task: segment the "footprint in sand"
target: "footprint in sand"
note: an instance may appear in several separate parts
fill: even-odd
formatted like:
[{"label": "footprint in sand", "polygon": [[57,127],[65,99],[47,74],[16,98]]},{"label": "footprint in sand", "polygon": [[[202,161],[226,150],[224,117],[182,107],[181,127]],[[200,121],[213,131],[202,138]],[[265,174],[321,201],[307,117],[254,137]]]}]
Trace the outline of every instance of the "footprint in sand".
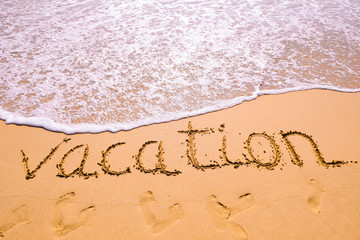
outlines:
[{"label": "footprint in sand", "polygon": [[5,237],[5,233],[14,227],[20,225],[26,224],[30,222],[27,217],[27,215],[28,207],[25,205],[23,205],[13,210],[12,214],[9,218],[8,223],[1,225],[0,226],[0,237]]},{"label": "footprint in sand", "polygon": [[247,194],[241,195],[238,199],[238,206],[230,208],[226,206],[218,200],[216,196],[214,195],[209,196],[207,203],[207,209],[214,223],[215,227],[219,230],[223,231],[229,228],[236,234],[238,235],[240,239],[248,239],[248,235],[243,227],[230,220],[231,218],[235,216],[239,213],[249,209],[254,206],[254,201],[253,196],[249,193],[245,193]]},{"label": "footprint in sand", "polygon": [[309,185],[313,187],[314,191],[314,193],[307,199],[307,203],[310,210],[313,214],[317,214],[320,213],[322,203],[323,193],[324,195],[324,190],[320,183],[316,180],[315,179],[311,179]]},{"label": "footprint in sand", "polygon": [[140,200],[140,206],[142,210],[146,223],[146,224],[150,226],[150,232],[155,233],[159,233],[166,229],[169,226],[178,220],[180,220],[183,216],[184,214],[181,203],[176,203],[172,205],[168,208],[169,213],[169,217],[166,219],[162,220],[158,220],[156,216],[149,208],[149,203],[152,202],[156,202],[151,191],[146,191],[142,196]]},{"label": "footprint in sand", "polygon": [[52,225],[54,227],[55,231],[57,237],[61,237],[66,235],[70,232],[78,228],[87,224],[95,214],[95,206],[89,206],[85,208],[78,209],[77,205],[73,203],[75,196],[75,192],[70,192],[60,197],[58,201],[56,202],[54,215]]}]

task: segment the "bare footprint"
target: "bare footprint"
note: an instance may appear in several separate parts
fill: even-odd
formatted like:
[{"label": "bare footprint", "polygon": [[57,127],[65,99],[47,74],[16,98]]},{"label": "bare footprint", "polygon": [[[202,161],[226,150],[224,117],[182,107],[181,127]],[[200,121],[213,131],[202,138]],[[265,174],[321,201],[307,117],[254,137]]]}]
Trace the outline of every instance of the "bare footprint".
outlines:
[{"label": "bare footprint", "polygon": [[231,217],[235,216],[236,215],[241,212],[251,209],[253,206],[254,208],[255,203],[253,195],[251,193],[247,193],[240,196],[239,195],[238,201],[238,205],[232,208],[232,212]]},{"label": "bare footprint", "polygon": [[248,239],[248,235],[244,228],[240,225],[233,222],[229,221],[229,226],[232,231],[242,240],[244,240]]},{"label": "bare footprint", "polygon": [[323,188],[320,183],[316,180],[315,179],[311,179],[309,185],[313,187],[314,191],[313,195],[308,198],[307,201],[308,206],[313,214],[317,214],[320,213],[321,208],[322,204],[322,200],[324,192]]},{"label": "bare footprint", "polygon": [[55,211],[53,219],[52,226],[54,227],[55,231],[57,237],[61,237],[66,235],[70,232],[88,223],[95,214],[95,206],[89,206],[80,210],[76,208],[75,204],[72,202],[75,197],[75,192],[70,192],[60,197],[55,206]]},{"label": "bare footprint", "polygon": [[225,205],[218,201],[216,196],[215,195],[211,195],[207,201],[207,209],[211,216],[213,222],[218,230],[225,230],[228,226],[228,224],[226,220],[230,217],[231,212],[230,208],[226,207]]},{"label": "bare footprint", "polygon": [[179,202],[173,205],[168,208],[169,213],[169,217],[167,219],[163,220],[158,220],[155,214],[150,210],[148,206],[150,202],[156,202],[151,191],[146,191],[142,196],[140,200],[140,206],[141,208],[147,225],[151,227],[149,232],[155,233],[159,233],[161,232],[176,221],[181,219],[183,217],[184,213],[182,206]]},{"label": "bare footprint", "polygon": [[239,199],[238,206],[231,208],[227,207],[222,203],[218,201],[216,196],[214,195],[209,196],[207,203],[207,209],[211,216],[215,226],[219,230],[225,230],[229,228],[236,234],[238,235],[240,239],[247,239],[248,236],[244,228],[238,224],[237,224],[230,220],[233,217],[239,213],[249,209],[254,206],[254,199],[251,193],[247,193],[240,196]]},{"label": "bare footprint", "polygon": [[16,226],[25,224],[31,222],[27,219],[27,215],[28,207],[25,205],[23,205],[13,210],[12,215],[9,220],[9,222],[5,224],[0,226],[0,237],[5,237],[5,233],[11,229]]}]

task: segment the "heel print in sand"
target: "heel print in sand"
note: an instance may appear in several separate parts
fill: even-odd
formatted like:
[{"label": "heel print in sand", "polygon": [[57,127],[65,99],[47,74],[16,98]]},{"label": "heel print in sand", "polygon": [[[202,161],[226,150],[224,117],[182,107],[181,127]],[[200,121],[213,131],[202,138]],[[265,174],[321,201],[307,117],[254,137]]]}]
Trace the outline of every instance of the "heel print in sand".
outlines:
[{"label": "heel print in sand", "polygon": [[55,211],[53,220],[52,225],[54,227],[57,237],[61,237],[66,235],[70,232],[78,228],[87,224],[91,219],[95,213],[95,206],[90,206],[81,209],[77,209],[77,206],[72,202],[75,197],[75,192],[70,192],[60,197],[55,206]]},{"label": "heel print in sand", "polygon": [[140,200],[140,206],[141,208],[147,225],[151,227],[149,232],[155,233],[159,233],[166,229],[169,226],[178,220],[180,220],[183,216],[184,214],[181,203],[176,203],[172,205],[168,208],[170,216],[166,219],[162,220],[158,220],[156,216],[149,208],[149,203],[152,202],[156,202],[151,191],[146,191],[142,196]]},{"label": "heel print in sand", "polygon": [[23,205],[19,207],[12,212],[12,216],[9,217],[8,223],[1,225],[0,226],[0,237],[5,237],[5,233],[11,229],[16,226],[25,224],[30,222],[27,217],[27,213],[28,207],[25,205]]},{"label": "heel print in sand", "polygon": [[242,195],[239,198],[238,206],[230,208],[218,201],[215,195],[210,196],[207,202],[207,207],[209,214],[210,214],[215,226],[219,230],[225,230],[229,228],[236,234],[238,235],[240,239],[247,239],[248,236],[244,228],[238,224],[237,224],[229,219],[233,217],[239,213],[249,209],[254,206],[254,201],[253,196],[249,193],[246,194]]},{"label": "heel print in sand", "polygon": [[308,198],[307,203],[308,206],[310,210],[313,214],[317,214],[320,213],[324,191],[321,185],[317,180],[313,179],[311,179],[309,185],[313,187],[314,191],[314,193]]}]

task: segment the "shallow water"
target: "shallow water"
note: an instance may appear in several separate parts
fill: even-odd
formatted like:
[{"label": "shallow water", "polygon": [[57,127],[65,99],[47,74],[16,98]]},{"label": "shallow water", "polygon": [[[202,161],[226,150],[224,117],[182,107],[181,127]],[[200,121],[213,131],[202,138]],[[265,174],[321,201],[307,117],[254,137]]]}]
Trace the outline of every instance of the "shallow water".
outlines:
[{"label": "shallow water", "polygon": [[0,117],[8,122],[40,126],[51,130],[69,133],[82,132],[119,131],[157,122],[167,121],[229,107],[265,93],[273,94],[303,89],[322,88],[344,91],[360,91],[360,2],[356,0],[332,0],[320,1],[306,0],[292,1],[258,0],[244,1],[240,0],[228,1],[207,0],[191,1],[180,0],[174,1],[143,0],[103,1],[96,0],[70,1],[35,0],[25,1],[2,0],[0,4]]}]

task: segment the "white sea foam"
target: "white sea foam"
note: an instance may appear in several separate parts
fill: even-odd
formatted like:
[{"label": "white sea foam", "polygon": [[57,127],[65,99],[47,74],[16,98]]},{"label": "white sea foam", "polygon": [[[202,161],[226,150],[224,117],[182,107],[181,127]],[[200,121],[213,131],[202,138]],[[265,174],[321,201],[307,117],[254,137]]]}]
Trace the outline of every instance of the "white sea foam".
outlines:
[{"label": "white sea foam", "polygon": [[32,125],[66,133],[128,130],[139,126],[172,120],[222,109],[265,94],[274,94],[305,89],[322,88],[353,92],[360,91],[360,2],[356,0],[327,0],[323,1],[307,0],[292,1],[260,0],[235,0],[231,1],[205,0],[192,1],[188,0],[126,0],[102,1],[98,0],[66,1],[18,1],[2,0],[0,4],[0,117],[10,123]]}]

